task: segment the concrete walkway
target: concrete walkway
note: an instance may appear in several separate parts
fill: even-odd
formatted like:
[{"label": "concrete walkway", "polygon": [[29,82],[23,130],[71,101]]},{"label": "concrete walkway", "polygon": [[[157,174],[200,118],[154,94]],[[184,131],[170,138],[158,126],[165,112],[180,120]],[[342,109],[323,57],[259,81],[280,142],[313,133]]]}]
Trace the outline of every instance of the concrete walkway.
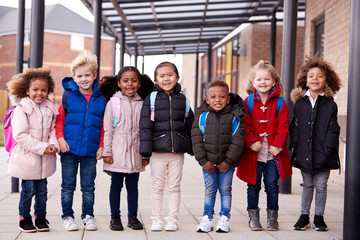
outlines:
[{"label": "concrete walkway", "polygon": [[[233,240],[240,239],[258,239],[265,240],[282,239],[286,240],[293,239],[314,239],[319,240],[342,239],[344,191],[343,186],[330,182],[328,188],[328,197],[325,215],[325,220],[328,226],[329,232],[318,232],[313,229],[308,229],[304,231],[294,231],[293,226],[299,217],[301,196],[301,173],[295,168],[292,180],[292,194],[280,194],[279,199],[280,208],[279,213],[280,231],[264,231],[252,232],[248,226],[248,218],[246,208],[246,184],[234,176],[233,189],[232,217],[230,221],[231,231],[227,233],[196,233],[196,227],[203,212],[203,195],[204,189],[201,168],[191,156],[187,155],[185,159],[184,172],[182,184],[182,197],[180,211],[180,221],[179,230],[175,232],[151,232],[150,228],[151,202],[150,204],[151,186],[150,168],[140,175],[139,190],[139,216],[145,227],[144,230],[136,231],[126,228],[127,222],[126,190],[123,191],[121,207],[123,215],[122,219],[125,230],[119,232],[111,231],[108,226],[110,219],[110,211],[108,198],[110,181],[110,177],[102,171],[102,160],[98,164],[98,172],[96,183],[95,213],[97,221],[98,231],[90,232],[83,229],[80,224],[81,204],[81,192],[77,190],[74,197],[74,208],[76,221],[80,226],[80,230],[75,232],[68,232],[62,227],[60,198],[61,184],[60,164],[58,160],[58,171],[48,179],[48,212],[47,217],[50,222],[50,232],[22,233],[18,230],[18,213],[19,193],[10,193],[11,186],[10,176],[6,175],[7,167],[7,154],[2,146],[0,153],[0,239],[38,239],[54,240],[58,239],[65,240],[82,239],[86,240],[113,239],[139,240],[146,239],[173,239],[199,240],[214,239],[229,239]],[[261,219],[262,226],[266,228],[266,194],[261,190],[260,197]],[[164,213],[167,214],[167,199],[165,196],[164,207]],[[219,213],[219,197],[214,210]],[[312,206],[312,215],[315,206]]]}]

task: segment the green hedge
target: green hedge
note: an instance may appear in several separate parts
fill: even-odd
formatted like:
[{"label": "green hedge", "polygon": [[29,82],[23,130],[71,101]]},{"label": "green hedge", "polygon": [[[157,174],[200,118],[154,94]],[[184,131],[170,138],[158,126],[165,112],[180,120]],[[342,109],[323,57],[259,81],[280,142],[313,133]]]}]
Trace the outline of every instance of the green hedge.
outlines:
[{"label": "green hedge", "polygon": [[1,127],[0,130],[0,146],[4,146],[4,141],[3,130],[3,126],[1,123],[0,126]]}]

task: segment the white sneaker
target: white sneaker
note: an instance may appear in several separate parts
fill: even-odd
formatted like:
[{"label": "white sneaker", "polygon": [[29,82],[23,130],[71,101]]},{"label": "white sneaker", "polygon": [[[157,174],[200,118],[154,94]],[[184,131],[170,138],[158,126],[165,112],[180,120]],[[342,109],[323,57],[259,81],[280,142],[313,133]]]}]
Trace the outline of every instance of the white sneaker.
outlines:
[{"label": "white sneaker", "polygon": [[93,216],[87,215],[86,216],[83,220],[83,225],[84,223],[85,230],[89,231],[93,231],[97,230],[97,227],[95,223],[95,218]]},{"label": "white sneaker", "polygon": [[163,223],[160,218],[155,217],[151,217],[152,220],[151,231],[161,231],[162,229],[162,225]]},{"label": "white sneaker", "polygon": [[216,231],[217,232],[229,232],[230,228],[229,225],[229,221],[228,217],[227,217],[224,215],[222,215],[219,220],[217,224]]},{"label": "white sneaker", "polygon": [[66,217],[64,218],[63,219],[63,226],[66,230],[71,231],[75,231],[79,229],[78,226],[75,221],[74,218],[70,217]]},{"label": "white sneaker", "polygon": [[197,227],[197,232],[209,232],[213,230],[213,226],[212,219],[209,219],[208,215],[206,215],[200,218],[202,219],[200,223]]},{"label": "white sneaker", "polygon": [[166,217],[165,219],[167,224],[166,223],[165,230],[166,231],[176,231],[178,228],[178,220],[170,217]]}]

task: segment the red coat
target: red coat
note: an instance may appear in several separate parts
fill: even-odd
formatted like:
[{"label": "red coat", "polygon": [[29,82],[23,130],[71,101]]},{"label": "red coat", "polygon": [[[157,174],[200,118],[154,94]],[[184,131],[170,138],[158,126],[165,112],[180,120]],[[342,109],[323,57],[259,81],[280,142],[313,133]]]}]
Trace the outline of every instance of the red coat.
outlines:
[{"label": "red coat", "polygon": [[[283,181],[292,174],[292,170],[289,157],[289,154],[286,146],[289,128],[289,122],[288,109],[285,101],[277,117],[277,99],[280,94],[278,87],[277,86],[273,93],[269,97],[264,104],[258,99],[254,97],[251,118],[249,115],[249,110],[247,105],[248,97],[244,100],[245,104],[244,113],[245,111],[246,117],[242,120],[244,120],[246,132],[245,135],[245,145],[242,153],[240,157],[240,161],[236,175],[242,180],[253,185],[256,184],[257,160],[257,152],[255,152],[250,149],[250,145],[257,141],[262,142],[263,138],[257,135],[265,132],[270,134],[267,138],[269,146],[273,145],[283,149],[278,156],[279,170],[279,175]],[[256,120],[270,120],[266,123],[260,123]],[[267,107],[269,108],[263,111],[260,107]],[[256,92],[255,89],[253,96],[255,96]]]}]

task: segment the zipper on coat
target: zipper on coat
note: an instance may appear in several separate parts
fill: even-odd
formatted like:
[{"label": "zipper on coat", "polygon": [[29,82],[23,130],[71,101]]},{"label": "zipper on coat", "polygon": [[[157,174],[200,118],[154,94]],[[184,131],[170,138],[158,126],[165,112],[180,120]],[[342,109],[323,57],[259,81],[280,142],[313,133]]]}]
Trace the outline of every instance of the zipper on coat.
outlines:
[{"label": "zipper on coat", "polygon": [[[87,102],[86,107],[86,111],[85,118],[84,126],[83,137],[81,147],[81,156],[84,156],[84,150],[85,138],[87,123],[88,117],[88,113],[89,105]],[[87,101],[85,98],[86,103]]]},{"label": "zipper on coat", "polygon": [[[41,123],[42,129],[41,134],[42,132],[41,137],[41,141],[43,141],[43,136],[44,128],[43,123],[44,125],[44,119],[43,114],[41,110],[40,104],[38,104],[39,110],[41,114]],[[41,179],[43,178],[43,174],[42,163],[43,159],[41,158],[44,156],[40,155],[40,166],[41,170],[40,168]]]},{"label": "zipper on coat", "polygon": [[130,140],[130,149],[129,147],[130,159],[131,169],[134,169],[133,164],[133,152],[132,147],[133,135],[132,131],[133,133],[133,120],[132,122],[133,116],[133,112],[132,105],[130,97],[128,97],[128,98],[130,105],[131,122],[130,137],[131,137]]},{"label": "zipper on coat", "polygon": [[220,162],[219,159],[220,143],[220,139],[219,141],[220,135],[219,137],[220,133],[220,114],[218,113],[216,114],[217,120],[217,139],[216,137],[217,141],[216,139],[217,145],[216,143],[217,149],[217,161],[215,162],[219,163]]},{"label": "zipper on coat", "polygon": [[171,100],[171,95],[169,95],[170,111],[170,130],[171,146],[172,152],[174,152],[173,136],[172,121],[172,107],[171,102],[172,98]]}]

